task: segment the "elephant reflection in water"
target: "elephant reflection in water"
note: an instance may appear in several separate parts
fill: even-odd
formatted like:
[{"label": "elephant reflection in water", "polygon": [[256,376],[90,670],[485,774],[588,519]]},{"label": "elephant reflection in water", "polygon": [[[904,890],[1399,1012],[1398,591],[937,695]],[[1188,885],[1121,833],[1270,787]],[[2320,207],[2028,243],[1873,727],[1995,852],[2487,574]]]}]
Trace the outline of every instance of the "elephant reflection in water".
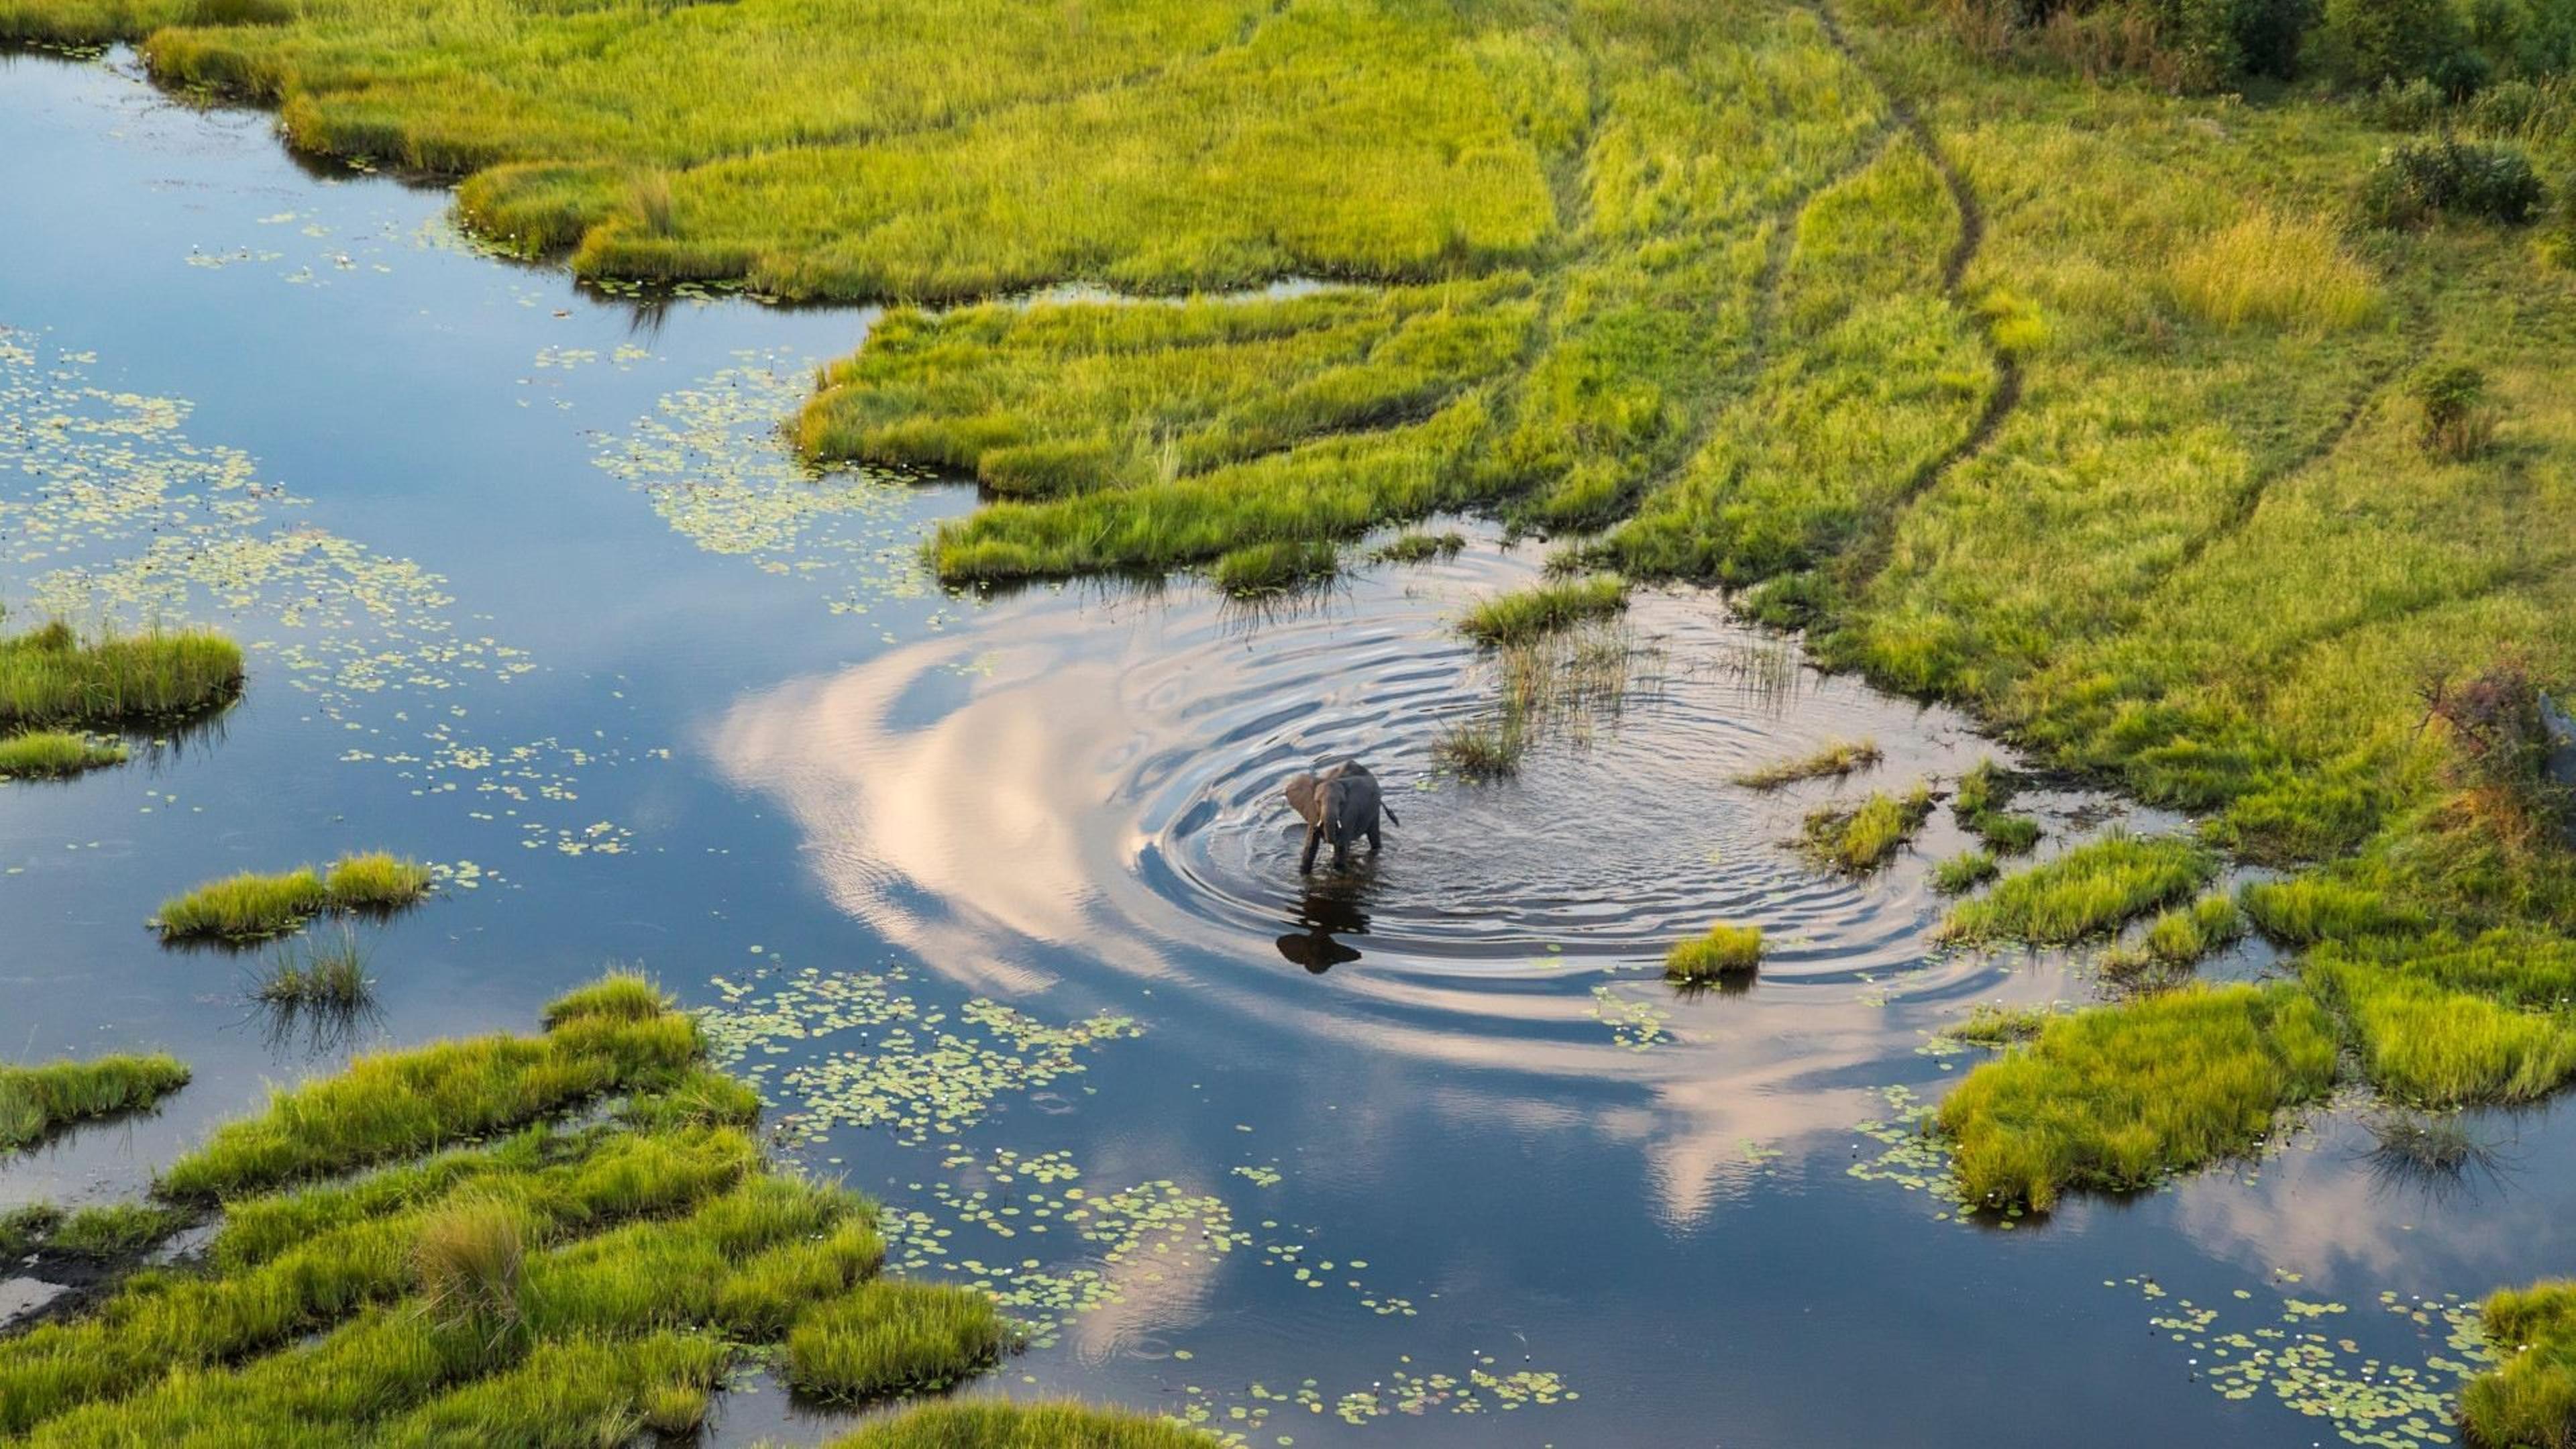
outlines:
[{"label": "elephant reflection in water", "polygon": [[1369,926],[1363,898],[1354,887],[1338,886],[1323,889],[1309,888],[1302,895],[1296,924],[1300,929],[1279,935],[1275,944],[1283,957],[1319,976],[1333,967],[1361,959],[1362,952],[1338,939],[1336,935],[1365,935]]}]

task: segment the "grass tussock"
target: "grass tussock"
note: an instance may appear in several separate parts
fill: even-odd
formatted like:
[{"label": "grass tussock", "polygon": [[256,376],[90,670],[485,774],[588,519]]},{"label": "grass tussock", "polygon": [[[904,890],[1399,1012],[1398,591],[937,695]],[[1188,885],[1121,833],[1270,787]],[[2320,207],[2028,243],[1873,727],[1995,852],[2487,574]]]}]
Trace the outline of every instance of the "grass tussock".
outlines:
[{"label": "grass tussock", "polygon": [[1935,890],[1946,895],[1964,894],[1992,881],[2000,874],[2000,867],[1991,855],[1979,850],[1971,850],[1935,863],[1930,880]]},{"label": "grass tussock", "polygon": [[1718,923],[1701,936],[1673,943],[1666,956],[1665,976],[1668,980],[1689,985],[1749,981],[1757,972],[1763,949],[1763,933],[1759,926]]},{"label": "grass tussock", "polygon": [[127,748],[120,742],[96,739],[85,734],[61,730],[34,730],[0,739],[0,779],[60,779],[123,763],[128,757]]},{"label": "grass tussock", "polygon": [[1010,1342],[1010,1334],[988,1294],[962,1286],[871,1280],[844,1297],[818,1305],[798,1321],[786,1340],[788,1379],[801,1393],[839,1400],[879,1398],[900,1391],[936,1389],[972,1375],[995,1362]]},{"label": "grass tussock", "polygon": [[0,642],[0,733],[47,728],[106,728],[147,725],[200,716],[231,702],[239,693],[243,679],[242,652],[231,641],[205,631],[161,631],[83,641],[66,625],[56,622]]},{"label": "grass tussock", "polygon": [[1803,781],[1824,778],[1842,778],[1877,765],[1883,757],[1874,740],[1833,741],[1804,756],[1776,761],[1735,775],[1735,783],[1754,789],[1768,790]]},{"label": "grass tussock", "polygon": [[2329,1019],[2313,998],[2294,987],[2184,988],[2127,1004],[2052,1018],[2029,1043],[1973,1070],[1943,1103],[1935,1120],[1956,1145],[1953,1160],[1963,1199],[1997,1207],[2021,1204],[2045,1210],[2068,1188],[2124,1190],[2149,1186],[2169,1174],[2251,1150],[2264,1139],[2277,1111],[2321,1095],[2332,1080],[2336,1048]]},{"label": "grass tussock", "polygon": [[[1,1247],[128,1258],[194,1216],[193,1201],[220,1195],[225,1209],[203,1253],[111,1283],[97,1303],[0,1340],[0,1435],[38,1445],[183,1442],[432,1445],[478,1442],[571,1449],[693,1431],[740,1354],[783,1351],[790,1332],[812,1329],[853,1397],[958,1378],[991,1361],[1004,1331],[989,1299],[957,1288],[908,1289],[872,1281],[884,1261],[874,1206],[850,1192],[770,1172],[735,1084],[708,1069],[694,1024],[630,978],[614,978],[558,1000],[543,1038],[496,1036],[359,1059],[344,1073],[277,1094],[266,1114],[222,1128],[163,1178],[164,1203],[0,1218]],[[571,1114],[581,1103],[614,1093],[626,1102],[615,1116]]]},{"label": "grass tussock", "polygon": [[1956,817],[1992,854],[2007,855],[2025,854],[2035,846],[2042,833],[2038,821],[2026,815],[2012,813],[2007,807],[2015,791],[2013,781],[1990,760],[1983,760],[1962,776],[1951,806]]},{"label": "grass tussock", "polygon": [[86,1062],[59,1062],[36,1066],[0,1066],[0,1153],[19,1151],[70,1125],[95,1117],[147,1109],[189,1081],[189,1068],[170,1056],[113,1055]]},{"label": "grass tussock", "polygon": [[1913,838],[1930,816],[1934,802],[1928,787],[1919,785],[1903,798],[1877,791],[1856,807],[1829,807],[1810,813],[1805,822],[1801,849],[1813,861],[1847,873],[1858,874],[1880,869]]},{"label": "grass tussock", "polygon": [[2346,251],[2333,230],[2322,218],[2258,210],[2212,234],[2176,259],[2170,281],[2180,306],[2199,319],[2223,330],[2263,327],[2315,335],[2355,327],[2372,320],[2381,306],[2380,292],[2368,269]]},{"label": "grass tussock", "polygon": [[1222,554],[1211,567],[1210,576],[1220,591],[1237,598],[1289,591],[1331,578],[1339,569],[1339,550],[1329,542],[1286,540],[1249,545]]},{"label": "grass tussock", "polygon": [[1466,549],[1467,540],[1463,534],[1453,530],[1435,534],[1416,530],[1404,532],[1371,551],[1373,561],[1385,563],[1416,563],[1450,560]]},{"label": "grass tussock", "polygon": [[2079,847],[2054,860],[2007,877],[1986,895],[1954,906],[1941,928],[1945,938],[1966,941],[2012,941],[2044,945],[2068,944],[2115,929],[2139,915],[2194,891],[2214,872],[2216,861],[2203,849],[2185,839],[2114,834]]},{"label": "grass tussock", "polygon": [[1560,739],[1587,744],[1596,729],[1616,722],[1639,689],[1640,667],[1658,656],[1653,648],[1641,646],[1625,622],[1613,614],[1486,650],[1484,661],[1493,674],[1493,702],[1489,709],[1443,726],[1433,740],[1434,757],[1463,780],[1496,781],[1516,774],[1528,750],[1544,740]]},{"label": "grass tussock", "polygon": [[373,1000],[373,982],[368,976],[363,952],[354,936],[345,934],[330,944],[281,948],[260,971],[251,991],[255,998],[269,1005],[292,1010],[346,1013],[362,1012]]},{"label": "grass tussock", "polygon": [[1207,1433],[1163,1419],[1069,1403],[985,1401],[929,1404],[881,1419],[831,1444],[830,1449],[1024,1449],[1207,1449],[1217,1442]]},{"label": "grass tussock", "polygon": [[1515,776],[1531,741],[1524,722],[1508,714],[1500,714],[1482,716],[1443,726],[1433,739],[1432,751],[1435,761],[1465,780],[1490,782]]},{"label": "grass tussock", "polygon": [[308,866],[276,874],[245,872],[211,882],[163,902],[154,921],[164,940],[256,941],[291,934],[327,909],[384,916],[424,900],[434,887],[434,872],[421,863],[384,852],[343,854],[323,872]]},{"label": "grass tussock", "polygon": [[2060,1013],[2044,1008],[2011,1008],[1982,1004],[1973,1008],[1967,1018],[1942,1029],[1941,1036],[1978,1046],[2001,1047],[2027,1041],[2035,1037]]},{"label": "grass tussock", "polygon": [[1531,642],[1549,633],[1563,631],[1585,621],[1605,618],[1626,609],[1628,588],[1626,581],[1607,576],[1587,579],[1544,583],[1487,598],[1472,606],[1458,623],[1459,630],[1483,646],[1493,647]]},{"label": "grass tussock", "polygon": [[2576,1281],[2544,1280],[2523,1288],[2501,1290],[2486,1299],[2482,1313],[2488,1336],[2499,1351],[2500,1364],[2472,1379],[2460,1392],[2460,1422],[2470,1442],[2483,1446],[2556,1446],[2568,1443],[2576,1427]]}]

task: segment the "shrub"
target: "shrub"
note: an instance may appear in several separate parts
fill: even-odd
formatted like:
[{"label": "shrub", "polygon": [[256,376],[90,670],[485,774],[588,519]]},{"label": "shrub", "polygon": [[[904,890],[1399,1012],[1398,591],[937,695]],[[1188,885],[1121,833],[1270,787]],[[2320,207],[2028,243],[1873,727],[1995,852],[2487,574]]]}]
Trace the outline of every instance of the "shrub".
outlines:
[{"label": "shrub", "polygon": [[2348,83],[2368,87],[2432,77],[2438,64],[2464,47],[2462,28],[2453,0],[2324,0],[2319,47],[2337,74]]},{"label": "shrub", "polygon": [[2428,79],[2417,76],[2401,82],[2394,79],[2383,81],[2371,95],[2367,109],[2377,123],[2390,129],[2411,132],[2427,129],[2444,113],[2444,99],[2439,89]]},{"label": "shrub", "polygon": [[2365,216],[2376,225],[2391,227],[2417,226],[2441,214],[2480,217],[2518,226],[2531,220],[2542,204],[2545,190],[2525,153],[2509,145],[2444,138],[2403,143],[2383,152],[2364,183],[2361,201]]},{"label": "shrub", "polygon": [[1667,951],[1666,979],[1691,984],[1747,979],[1756,974],[1763,945],[1763,934],[1759,926],[1738,926],[1721,923],[1711,927],[1705,935],[1677,942]]},{"label": "shrub", "polygon": [[2492,438],[2496,421],[2493,411],[2484,405],[2487,383],[2484,373],[2472,365],[2454,364],[2429,368],[2414,376],[2407,390],[2420,411],[2420,441],[2427,452],[2462,461],[2484,451]]}]

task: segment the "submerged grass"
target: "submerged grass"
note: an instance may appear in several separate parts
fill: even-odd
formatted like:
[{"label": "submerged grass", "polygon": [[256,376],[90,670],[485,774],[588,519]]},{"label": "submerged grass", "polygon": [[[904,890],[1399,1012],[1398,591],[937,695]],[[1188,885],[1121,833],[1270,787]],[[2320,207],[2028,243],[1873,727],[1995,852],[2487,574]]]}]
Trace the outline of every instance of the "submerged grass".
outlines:
[{"label": "submerged grass", "polygon": [[366,975],[364,955],[354,936],[344,934],[331,944],[281,948],[261,970],[252,990],[256,999],[281,1008],[345,1013],[362,1011],[373,999],[373,981]]},{"label": "submerged grass", "polygon": [[2066,1187],[2131,1190],[2151,1185],[2166,1175],[2254,1149],[2281,1108],[2320,1097],[2332,1080],[2336,1048],[2329,1019],[2313,997],[2293,986],[2177,989],[2112,1009],[2051,1018],[2029,1043],[1972,1072],[1938,1109],[1937,1124],[1955,1140],[1954,1165],[1963,1199],[1987,1205],[2048,1208]]},{"label": "submerged grass", "polygon": [[19,1151],[70,1125],[86,1119],[148,1108],[190,1080],[188,1067],[168,1055],[114,1055],[87,1062],[61,1062],[29,1067],[0,1064],[0,1153]]},{"label": "submerged grass", "polygon": [[60,730],[36,730],[0,738],[0,779],[64,779],[90,770],[121,764],[128,758],[128,750],[121,742],[99,740],[84,734]]},{"label": "submerged grass", "polygon": [[1752,789],[1769,790],[1802,781],[1821,778],[1842,778],[1877,765],[1883,757],[1874,740],[1830,742],[1807,756],[1780,760],[1735,775],[1734,782]]},{"label": "submerged grass", "polygon": [[1934,802],[1929,787],[1919,785],[1903,798],[1877,791],[1856,807],[1825,807],[1806,816],[1801,847],[1810,858],[1844,872],[1858,874],[1880,869],[1913,838],[1930,816]]},{"label": "submerged grass", "polygon": [[[705,1068],[696,1024],[632,977],[610,979],[556,1001],[543,1038],[496,1036],[359,1059],[343,1074],[277,1093],[265,1114],[226,1126],[163,1175],[165,1203],[10,1219],[11,1233],[44,1251],[130,1257],[215,1195],[226,1209],[201,1259],[130,1274],[94,1306],[0,1341],[0,1435],[39,1446],[161,1442],[431,1445],[476,1442],[572,1448],[694,1430],[737,1354],[783,1346],[793,1326],[808,1360],[851,1368],[846,1394],[875,1398],[903,1386],[952,1382],[991,1364],[1004,1334],[990,1299],[963,1288],[914,1289],[870,1282],[884,1258],[873,1206],[849,1192],[771,1173],[745,1126],[758,1107]],[[569,1120],[571,1109],[612,1093],[627,1098],[618,1116]]]},{"label": "submerged grass", "polygon": [[34,631],[0,640],[0,734],[35,728],[139,726],[202,715],[229,703],[240,691],[243,675],[241,650],[231,641],[207,632],[188,630],[82,640],[58,620]]}]

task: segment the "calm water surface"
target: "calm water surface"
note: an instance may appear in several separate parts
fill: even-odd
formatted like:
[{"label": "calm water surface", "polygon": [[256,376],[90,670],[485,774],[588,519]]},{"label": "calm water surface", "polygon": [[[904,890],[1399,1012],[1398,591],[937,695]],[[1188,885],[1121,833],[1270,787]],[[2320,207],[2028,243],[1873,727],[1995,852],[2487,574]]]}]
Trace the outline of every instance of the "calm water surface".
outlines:
[{"label": "calm water surface", "polygon": [[[2442,1301],[2564,1266],[2575,1236],[2562,1111],[2483,1119],[2499,1168],[2444,1192],[2373,1173],[2354,1106],[2320,1114],[2264,1162],[2006,1227],[1952,1221],[1894,1120],[1938,1096],[1971,1062],[1930,1035],[1977,1002],[2087,1001],[2093,984],[2064,959],[1935,954],[1928,863],[1962,845],[1947,812],[1885,876],[1859,883],[1810,873],[1782,843],[1823,797],[1955,774],[1996,749],[1960,720],[1820,675],[1698,593],[1643,596],[1628,634],[1637,691],[1619,714],[1542,746],[1508,788],[1440,781],[1429,742],[1491,697],[1485,666],[1442,627],[1467,599],[1536,573],[1486,531],[1453,563],[1365,573],[1295,609],[1246,614],[1198,590],[1042,589],[991,602],[945,596],[918,575],[914,545],[971,490],[793,468],[773,435],[818,363],[859,343],[871,314],[687,297],[645,307],[472,252],[434,191],[298,166],[258,114],[185,109],[109,61],[0,61],[0,598],[21,614],[219,622],[254,646],[250,694],[215,730],[67,786],[0,786],[0,1054],[21,1059],[167,1047],[198,1074],[157,1116],[93,1128],[0,1167],[0,1203],[122,1196],[216,1122],[357,1048],[530,1023],[540,1002],[612,961],[639,963],[696,1006],[772,1101],[782,1151],[881,1197],[896,1216],[898,1262],[991,1284],[1039,1342],[977,1392],[1076,1394],[1205,1418],[1255,1444],[2326,1444],[2345,1431],[2436,1443],[2459,1349]],[[242,958],[163,951],[142,924],[162,896],[209,876],[381,845],[442,863],[445,897],[366,938],[381,1010],[340,1031],[265,1018],[246,1002]],[[1373,762],[1404,819],[1377,861],[1302,883],[1277,783],[1319,755]],[[1759,921],[1776,948],[1751,992],[1678,997],[1657,979],[1661,945],[1714,919]],[[1759,796],[1727,783],[1747,765],[1865,734],[1889,754],[1874,777]],[[840,1425],[756,1382],[724,1403],[716,1439],[815,1441]],[[2052,843],[2106,827],[2172,828],[2100,797],[2041,792]],[[2260,975],[2252,947],[2210,971]]]}]

